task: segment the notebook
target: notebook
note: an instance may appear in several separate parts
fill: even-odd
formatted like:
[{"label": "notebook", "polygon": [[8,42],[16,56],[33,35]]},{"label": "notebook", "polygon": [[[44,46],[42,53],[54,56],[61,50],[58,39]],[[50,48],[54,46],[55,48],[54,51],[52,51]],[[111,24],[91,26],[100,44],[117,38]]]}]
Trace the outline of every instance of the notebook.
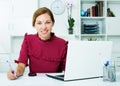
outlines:
[{"label": "notebook", "polygon": [[68,46],[67,57],[66,61],[66,65],[64,73],[51,73],[45,74],[49,77],[65,81],[80,80],[95,78],[98,78],[103,76],[103,66],[105,62],[106,61],[110,60],[112,52],[112,42],[110,41],[69,41]]}]

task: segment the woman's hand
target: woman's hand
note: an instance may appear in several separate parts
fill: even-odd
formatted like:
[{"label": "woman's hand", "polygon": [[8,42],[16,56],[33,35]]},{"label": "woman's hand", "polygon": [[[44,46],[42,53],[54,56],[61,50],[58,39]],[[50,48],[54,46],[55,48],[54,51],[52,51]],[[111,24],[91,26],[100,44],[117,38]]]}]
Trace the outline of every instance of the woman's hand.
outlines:
[{"label": "woman's hand", "polygon": [[8,79],[13,80],[14,80],[23,75],[26,65],[22,63],[18,63],[18,65],[15,71],[11,70],[8,71],[7,74]]},{"label": "woman's hand", "polygon": [[17,79],[19,74],[15,71],[11,70],[10,69],[7,73],[7,75],[8,79],[13,80]]}]

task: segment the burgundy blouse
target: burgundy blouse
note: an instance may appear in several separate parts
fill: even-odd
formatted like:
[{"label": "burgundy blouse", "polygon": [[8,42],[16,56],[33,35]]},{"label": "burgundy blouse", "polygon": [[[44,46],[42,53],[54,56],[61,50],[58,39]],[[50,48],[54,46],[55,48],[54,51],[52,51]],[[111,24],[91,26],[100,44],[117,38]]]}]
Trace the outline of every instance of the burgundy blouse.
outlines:
[{"label": "burgundy blouse", "polygon": [[67,52],[68,42],[63,39],[59,38],[54,35],[54,33],[51,33],[52,36],[51,39],[45,41],[40,39],[38,36],[38,34],[29,34],[28,36],[27,32],[24,37],[24,39],[21,47],[20,54],[18,60],[14,61],[18,63],[21,62],[27,65],[29,65],[30,73],[41,73],[45,72],[43,73],[59,72],[63,71],[65,69],[65,65]]}]

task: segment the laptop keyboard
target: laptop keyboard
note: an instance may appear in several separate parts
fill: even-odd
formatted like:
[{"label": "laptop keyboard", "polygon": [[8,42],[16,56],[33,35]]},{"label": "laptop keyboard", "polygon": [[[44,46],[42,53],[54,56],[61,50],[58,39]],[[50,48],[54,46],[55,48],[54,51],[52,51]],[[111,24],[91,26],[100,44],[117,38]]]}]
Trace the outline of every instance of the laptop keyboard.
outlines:
[{"label": "laptop keyboard", "polygon": [[64,75],[55,75],[58,77],[64,77]]}]

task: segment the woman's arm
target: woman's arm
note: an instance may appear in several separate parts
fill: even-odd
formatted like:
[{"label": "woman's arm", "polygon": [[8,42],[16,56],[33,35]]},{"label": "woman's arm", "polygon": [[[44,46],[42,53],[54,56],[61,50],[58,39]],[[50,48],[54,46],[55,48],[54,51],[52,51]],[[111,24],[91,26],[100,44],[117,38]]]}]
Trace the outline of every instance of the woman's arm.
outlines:
[{"label": "woman's arm", "polygon": [[23,75],[24,73],[24,72],[26,65],[23,63],[18,63],[18,65],[15,71],[13,73],[12,70],[9,70],[7,74],[8,79],[13,80],[14,80]]}]

